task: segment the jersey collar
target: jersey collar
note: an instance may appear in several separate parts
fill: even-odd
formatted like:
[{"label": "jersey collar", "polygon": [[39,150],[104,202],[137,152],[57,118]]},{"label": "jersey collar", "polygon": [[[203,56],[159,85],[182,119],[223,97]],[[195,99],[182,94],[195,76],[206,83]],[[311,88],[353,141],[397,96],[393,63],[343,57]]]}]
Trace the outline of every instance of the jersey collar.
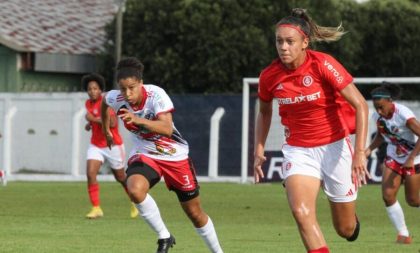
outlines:
[{"label": "jersey collar", "polygon": [[146,89],[142,85],[140,92],[142,95],[142,100],[140,104],[141,105],[136,105],[130,104],[130,105],[134,111],[138,111],[143,109],[147,98],[147,94]]}]

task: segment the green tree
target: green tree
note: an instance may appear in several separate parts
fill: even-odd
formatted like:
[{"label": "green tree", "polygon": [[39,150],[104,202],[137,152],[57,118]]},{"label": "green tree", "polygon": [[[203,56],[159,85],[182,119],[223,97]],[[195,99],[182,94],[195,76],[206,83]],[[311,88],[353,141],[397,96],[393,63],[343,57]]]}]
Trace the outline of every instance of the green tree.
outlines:
[{"label": "green tree", "polygon": [[[277,57],[274,32],[276,23],[283,17],[289,14],[292,8],[299,7],[307,9],[312,18],[321,26],[338,26],[341,22],[347,33],[339,42],[329,43],[315,43],[312,48],[332,54],[348,69],[353,76],[420,76],[420,70],[416,65],[420,55],[420,4],[415,0],[371,0],[361,4],[353,0],[292,0],[286,1],[266,0],[128,0],[124,17],[124,23],[122,51],[124,56],[136,56],[145,64],[145,82],[157,84],[174,93],[237,93],[242,90],[242,77],[256,77],[264,67]],[[101,57],[103,73],[111,81],[114,67],[113,57],[114,47],[112,43],[115,32],[114,25],[110,25],[107,32],[110,43],[106,44],[107,53]]]}]

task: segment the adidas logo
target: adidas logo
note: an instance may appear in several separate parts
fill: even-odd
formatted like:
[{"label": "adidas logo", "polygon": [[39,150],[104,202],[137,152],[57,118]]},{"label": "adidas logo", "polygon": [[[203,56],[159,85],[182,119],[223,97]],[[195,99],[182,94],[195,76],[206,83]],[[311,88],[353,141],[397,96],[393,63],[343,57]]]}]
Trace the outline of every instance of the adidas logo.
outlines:
[{"label": "adidas logo", "polygon": [[276,90],[282,90],[283,88],[283,87],[282,83],[279,83],[276,88]]}]

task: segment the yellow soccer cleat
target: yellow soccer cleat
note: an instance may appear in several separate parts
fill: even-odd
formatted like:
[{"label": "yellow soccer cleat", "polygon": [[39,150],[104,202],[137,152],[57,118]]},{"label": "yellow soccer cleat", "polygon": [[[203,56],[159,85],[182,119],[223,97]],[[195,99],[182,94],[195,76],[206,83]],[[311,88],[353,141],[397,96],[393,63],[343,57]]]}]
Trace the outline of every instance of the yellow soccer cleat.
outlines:
[{"label": "yellow soccer cleat", "polygon": [[139,212],[134,203],[132,202],[131,201],[130,216],[131,218],[135,218],[139,216]]},{"label": "yellow soccer cleat", "polygon": [[102,210],[99,206],[95,207],[92,207],[91,211],[86,215],[86,218],[93,219],[99,218],[104,216],[104,214]]}]

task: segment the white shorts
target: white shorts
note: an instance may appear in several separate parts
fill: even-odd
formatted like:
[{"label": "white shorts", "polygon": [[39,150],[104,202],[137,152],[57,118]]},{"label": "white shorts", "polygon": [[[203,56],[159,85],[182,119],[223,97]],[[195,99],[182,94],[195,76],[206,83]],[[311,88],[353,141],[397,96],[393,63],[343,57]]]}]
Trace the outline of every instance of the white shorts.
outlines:
[{"label": "white shorts", "polygon": [[331,202],[349,202],[354,201],[357,197],[357,189],[352,181],[351,170],[353,149],[350,138],[347,137],[333,143],[321,146],[309,148],[292,146],[285,144],[282,150],[284,156],[284,160],[282,164],[282,171],[285,181],[289,176],[296,175],[305,175],[315,177],[323,181],[322,185],[325,193]]},{"label": "white shorts", "polygon": [[103,164],[105,160],[109,163],[111,168],[115,170],[116,169],[124,169],[125,151],[124,145],[114,145],[110,150],[108,147],[102,148],[100,148],[92,144],[90,144],[88,149],[87,152],[87,160],[96,160],[101,161]]}]

